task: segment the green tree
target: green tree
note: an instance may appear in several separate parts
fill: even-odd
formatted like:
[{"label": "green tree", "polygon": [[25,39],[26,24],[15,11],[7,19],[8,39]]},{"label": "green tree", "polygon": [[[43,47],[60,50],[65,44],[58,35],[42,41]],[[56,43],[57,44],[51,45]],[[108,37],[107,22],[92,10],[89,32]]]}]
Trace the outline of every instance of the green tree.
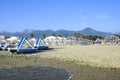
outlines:
[{"label": "green tree", "polygon": [[34,37],[34,33],[30,33],[30,37],[33,38]]},{"label": "green tree", "polygon": [[51,33],[51,36],[56,36],[55,33]]},{"label": "green tree", "polygon": [[74,33],[73,36],[78,38],[82,38],[84,36],[82,34],[78,33]]},{"label": "green tree", "polygon": [[58,35],[60,37],[64,37],[62,35]]},{"label": "green tree", "polygon": [[84,36],[85,39],[94,40],[94,41],[99,38],[100,39],[104,39],[100,36],[96,36],[91,35],[87,36]]},{"label": "green tree", "polygon": [[10,37],[10,36],[5,35],[5,39],[11,38]]},{"label": "green tree", "polygon": [[42,38],[45,39],[46,38],[46,34],[42,34]]},{"label": "green tree", "polygon": [[81,38],[83,37],[83,35],[79,33],[78,32],[78,37]]},{"label": "green tree", "polygon": [[76,37],[77,35],[77,33],[74,33],[73,36]]},{"label": "green tree", "polygon": [[113,35],[116,36],[120,38],[120,35],[116,34]]}]

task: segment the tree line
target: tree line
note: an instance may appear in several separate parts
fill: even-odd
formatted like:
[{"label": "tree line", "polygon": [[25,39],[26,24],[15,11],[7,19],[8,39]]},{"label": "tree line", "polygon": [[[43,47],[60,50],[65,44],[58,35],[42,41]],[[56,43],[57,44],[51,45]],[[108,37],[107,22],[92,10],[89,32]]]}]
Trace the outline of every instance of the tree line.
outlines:
[{"label": "tree line", "polygon": [[97,39],[103,39],[103,37],[95,35],[96,36],[92,35],[90,35],[86,36],[88,35],[83,35],[79,33],[74,33],[73,35],[74,37],[86,39],[93,40],[95,41]]},{"label": "tree line", "polygon": [[[58,35],[54,34],[56,33],[51,33],[50,36],[54,36],[65,37],[61,35],[60,34]],[[45,39],[46,38],[46,34],[42,34],[41,38]],[[34,36],[34,33],[30,33],[30,37],[33,38],[34,38],[35,34]]]},{"label": "tree line", "polygon": [[[80,38],[92,40],[95,40],[99,38],[99,39],[103,39],[103,37],[95,35],[96,36],[90,35],[86,36],[88,35],[84,35],[79,33],[75,33],[71,36],[77,37],[75,38]],[[50,36],[55,36],[64,37],[64,36],[59,34],[59,35],[54,34],[56,33],[51,33]],[[43,39],[46,38],[46,34],[42,34],[42,36],[41,36]],[[33,38],[34,37],[34,33],[30,33],[30,37]]]}]

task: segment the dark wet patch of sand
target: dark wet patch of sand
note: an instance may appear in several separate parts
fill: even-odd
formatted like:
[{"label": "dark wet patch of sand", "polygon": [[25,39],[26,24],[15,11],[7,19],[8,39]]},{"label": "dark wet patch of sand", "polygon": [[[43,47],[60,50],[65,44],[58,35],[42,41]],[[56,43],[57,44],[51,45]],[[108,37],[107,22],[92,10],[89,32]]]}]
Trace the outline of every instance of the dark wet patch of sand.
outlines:
[{"label": "dark wet patch of sand", "polygon": [[0,80],[69,80],[69,79],[71,75],[67,70],[53,67],[47,67],[33,66],[29,66],[27,67],[20,67],[6,68],[1,68],[0,71]]}]

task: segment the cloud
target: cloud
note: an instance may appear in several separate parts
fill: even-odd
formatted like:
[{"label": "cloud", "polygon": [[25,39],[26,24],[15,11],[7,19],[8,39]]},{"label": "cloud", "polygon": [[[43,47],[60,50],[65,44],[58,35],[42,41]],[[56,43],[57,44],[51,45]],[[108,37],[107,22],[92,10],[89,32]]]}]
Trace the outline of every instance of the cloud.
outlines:
[{"label": "cloud", "polygon": [[96,20],[105,19],[109,19],[110,17],[111,16],[107,13],[105,12],[92,12],[85,10],[81,9],[77,11],[72,14],[72,16],[74,19],[85,20]]},{"label": "cloud", "polygon": [[107,14],[101,13],[103,14],[98,14],[97,17],[99,19],[107,19],[111,17]]},{"label": "cloud", "polygon": [[101,13],[97,13],[91,14],[89,13],[88,15],[84,15],[81,19],[81,20],[86,21],[91,21],[89,22],[94,21],[105,20],[110,19],[111,16],[109,14]]},{"label": "cloud", "polygon": [[77,11],[72,15],[72,18],[74,22],[73,23],[74,25],[78,25],[82,27],[89,26],[99,26],[100,24],[99,23],[105,22],[107,20],[111,18],[110,14],[105,12],[92,12],[85,10],[82,9]]},{"label": "cloud", "polygon": [[81,9],[73,13],[72,14],[73,17],[77,17],[81,15],[79,14],[82,14],[84,11]]}]

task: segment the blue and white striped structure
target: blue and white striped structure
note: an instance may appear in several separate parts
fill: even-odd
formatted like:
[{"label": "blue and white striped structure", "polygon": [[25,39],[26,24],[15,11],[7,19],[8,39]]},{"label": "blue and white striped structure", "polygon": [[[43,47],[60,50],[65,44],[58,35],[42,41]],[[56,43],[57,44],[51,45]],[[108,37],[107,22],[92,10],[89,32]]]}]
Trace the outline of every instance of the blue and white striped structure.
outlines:
[{"label": "blue and white striped structure", "polygon": [[[34,47],[38,49],[39,50],[48,50],[49,47],[45,45],[45,44],[41,38],[38,38],[36,42]],[[42,42],[42,46],[41,44]]]},{"label": "blue and white striped structure", "polygon": [[[22,37],[16,48],[9,48],[8,51],[12,52],[15,53],[13,52],[22,53],[31,53],[36,52],[37,49],[35,48],[34,47],[30,41],[29,40],[29,39],[24,37],[23,39]],[[25,48],[23,47],[22,47],[25,42],[30,46]],[[27,46],[27,45],[26,44],[26,46]]]}]

